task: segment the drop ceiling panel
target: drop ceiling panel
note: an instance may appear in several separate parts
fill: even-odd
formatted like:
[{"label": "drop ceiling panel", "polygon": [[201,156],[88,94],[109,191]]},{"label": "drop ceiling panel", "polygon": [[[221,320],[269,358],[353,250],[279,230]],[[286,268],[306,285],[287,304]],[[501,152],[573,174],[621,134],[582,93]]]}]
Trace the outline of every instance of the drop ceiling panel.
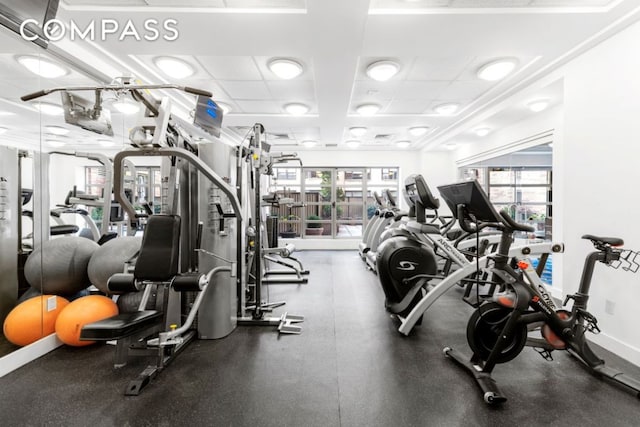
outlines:
[{"label": "drop ceiling panel", "polygon": [[426,80],[431,81],[436,80],[449,81],[454,80],[461,74],[473,59],[462,55],[454,57],[420,57],[416,58],[411,69],[408,73],[407,80]]},{"label": "drop ceiling panel", "polygon": [[416,9],[439,8],[519,8],[528,7],[532,8],[539,7],[573,7],[577,8],[588,7],[605,7],[611,5],[618,0],[412,0],[372,0],[370,4],[370,9]]},{"label": "drop ceiling panel", "polygon": [[454,81],[441,91],[438,98],[447,99],[472,99],[476,98],[488,90],[494,83],[475,79],[477,80],[465,81]]},{"label": "drop ceiling panel", "polygon": [[315,91],[313,82],[309,81],[303,81],[293,80],[291,81],[267,81],[266,84],[275,100],[315,100]]},{"label": "drop ceiling panel", "polygon": [[220,80],[262,80],[263,77],[256,65],[253,57],[249,56],[197,56],[197,59],[200,63],[209,73],[214,78]]},{"label": "drop ceiling panel", "polygon": [[438,99],[439,95],[446,89],[449,83],[448,82],[434,81],[433,82],[427,81],[404,81],[399,85],[398,89],[394,95],[394,100],[426,99]]},{"label": "drop ceiling panel", "polygon": [[272,99],[272,96],[264,81],[218,81],[220,85],[228,95],[237,100],[263,100]]},{"label": "drop ceiling panel", "polygon": [[64,3],[74,6],[133,6],[174,7],[199,7],[222,8],[236,8],[240,9],[255,8],[273,8],[302,9],[306,8],[305,0],[183,0],[179,2],[175,0],[63,0]]},{"label": "drop ceiling panel", "polygon": [[385,113],[392,114],[423,114],[433,101],[426,99],[411,99],[407,100],[392,100],[385,111]]},{"label": "drop ceiling panel", "polygon": [[352,97],[355,99],[392,99],[396,93],[398,88],[402,83],[401,81],[395,80],[384,82],[379,82],[369,79],[367,80],[355,81],[352,93]]},{"label": "drop ceiling panel", "polygon": [[236,103],[240,109],[241,113],[264,114],[262,113],[271,114],[277,114],[284,113],[284,111],[279,104],[273,101],[267,100],[237,100]]}]

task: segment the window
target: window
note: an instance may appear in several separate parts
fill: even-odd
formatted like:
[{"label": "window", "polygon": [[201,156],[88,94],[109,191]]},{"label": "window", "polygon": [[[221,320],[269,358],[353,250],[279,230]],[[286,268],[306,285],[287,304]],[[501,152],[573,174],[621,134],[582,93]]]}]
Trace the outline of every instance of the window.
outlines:
[{"label": "window", "polygon": [[376,207],[371,193],[375,191],[382,194],[387,188],[396,199],[399,193],[398,182],[399,171],[398,167],[374,168],[289,168],[276,166],[271,178],[269,191],[274,192],[280,197],[280,203],[270,206],[270,214],[279,218],[278,232],[281,237],[346,238],[360,238],[363,229]]}]

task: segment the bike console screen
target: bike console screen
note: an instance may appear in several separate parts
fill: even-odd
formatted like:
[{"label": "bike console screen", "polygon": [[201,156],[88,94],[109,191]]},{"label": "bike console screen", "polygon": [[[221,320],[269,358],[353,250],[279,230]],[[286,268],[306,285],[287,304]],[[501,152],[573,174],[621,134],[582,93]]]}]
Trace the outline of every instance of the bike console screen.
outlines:
[{"label": "bike console screen", "polygon": [[476,221],[491,223],[503,223],[502,218],[494,208],[487,195],[478,182],[474,180],[441,186],[437,187],[441,196],[445,201],[455,216],[458,210],[458,205],[464,205],[466,212],[474,216]]}]

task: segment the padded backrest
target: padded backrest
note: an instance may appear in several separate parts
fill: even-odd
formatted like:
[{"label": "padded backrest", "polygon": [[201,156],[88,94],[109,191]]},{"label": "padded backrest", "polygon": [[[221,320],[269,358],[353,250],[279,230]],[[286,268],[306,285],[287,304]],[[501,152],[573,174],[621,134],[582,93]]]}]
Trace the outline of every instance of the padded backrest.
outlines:
[{"label": "padded backrest", "polygon": [[135,267],[134,274],[135,278],[139,280],[160,281],[168,281],[177,274],[178,270],[179,245],[180,241],[180,217],[173,215],[152,215],[148,219],[143,238],[141,247]]}]

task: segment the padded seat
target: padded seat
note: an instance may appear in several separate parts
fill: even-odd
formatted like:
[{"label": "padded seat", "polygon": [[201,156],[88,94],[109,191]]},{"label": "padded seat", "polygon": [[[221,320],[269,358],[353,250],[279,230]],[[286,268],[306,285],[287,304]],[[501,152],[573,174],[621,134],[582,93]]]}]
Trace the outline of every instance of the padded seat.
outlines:
[{"label": "padded seat", "polygon": [[162,312],[155,310],[146,310],[144,311],[138,311],[130,313],[122,313],[112,317],[88,324],[83,327],[81,333],[80,340],[94,340],[101,341],[116,340],[124,338],[155,324],[162,320]]},{"label": "padded seat", "polygon": [[601,237],[588,234],[582,236],[583,239],[587,239],[592,241],[610,245],[613,246],[622,246],[624,243],[623,239],[619,238],[611,237]]}]

